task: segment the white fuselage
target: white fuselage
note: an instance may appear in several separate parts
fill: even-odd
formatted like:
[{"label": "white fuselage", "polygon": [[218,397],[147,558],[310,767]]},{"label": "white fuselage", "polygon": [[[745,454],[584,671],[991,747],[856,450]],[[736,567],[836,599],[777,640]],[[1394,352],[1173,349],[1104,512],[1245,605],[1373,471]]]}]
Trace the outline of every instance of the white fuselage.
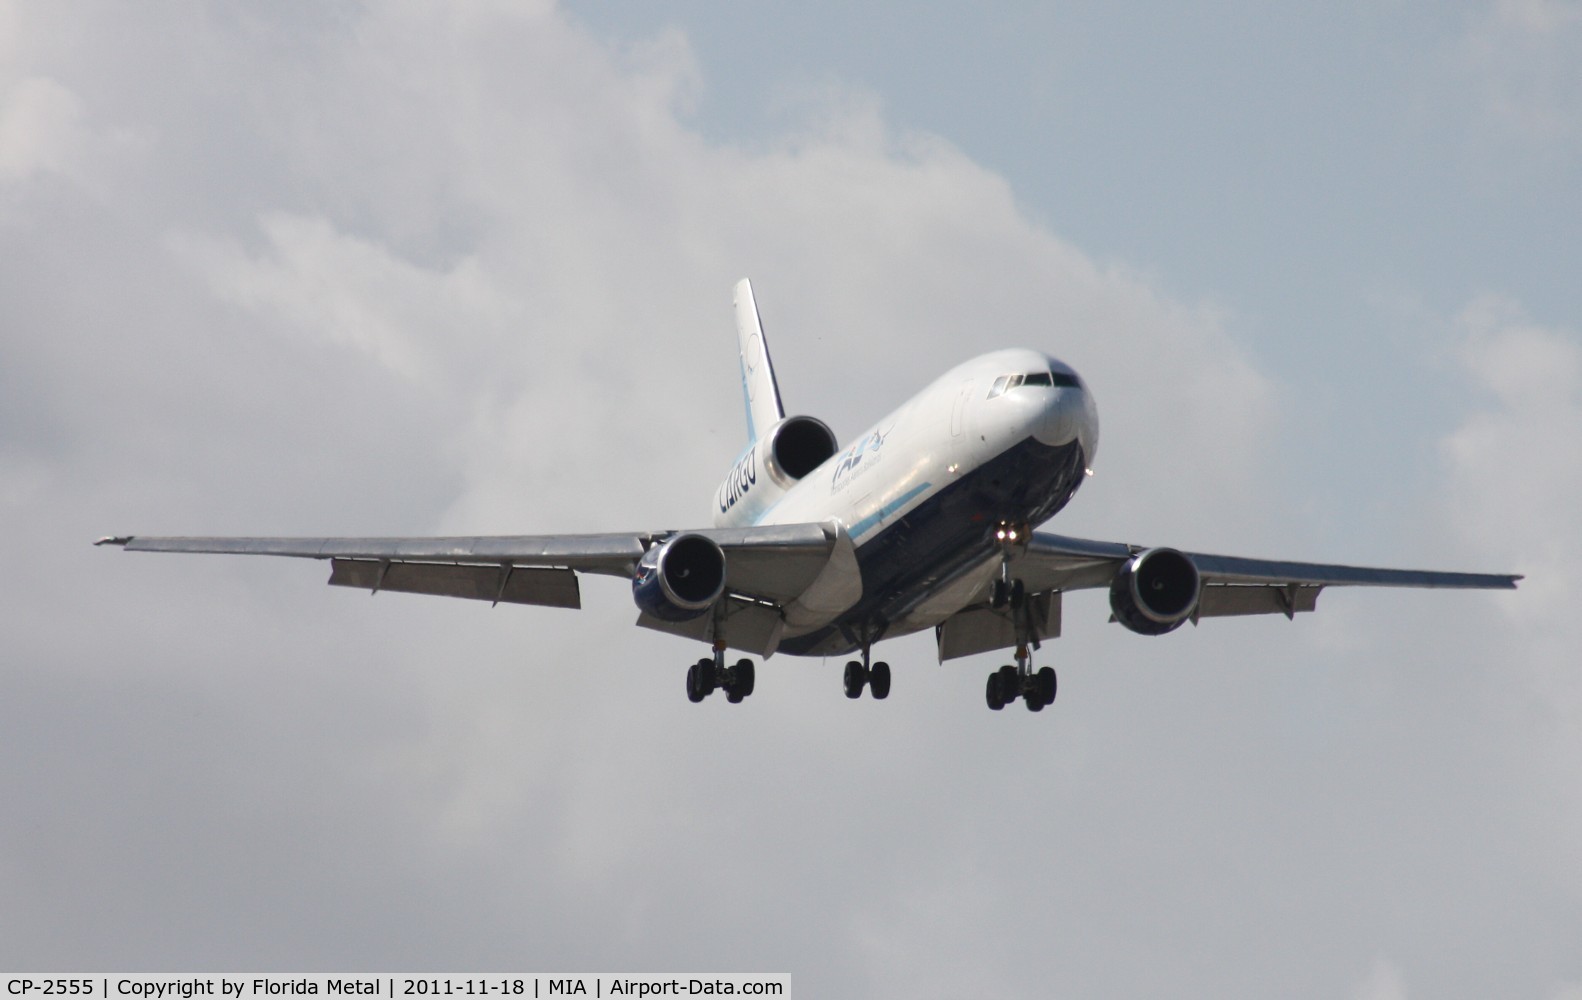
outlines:
[{"label": "white fuselage", "polygon": [[[745,490],[727,510],[716,504],[716,526],[836,521],[855,545],[864,598],[839,618],[891,636],[933,626],[977,598],[999,566],[993,535],[997,524],[1030,526],[1045,520],[1068,501],[1097,452],[1098,420],[1092,396],[1068,366],[1038,351],[1011,349],[981,355],[950,370],[779,495]],[[800,652],[817,653],[851,647],[836,635],[840,621],[808,623],[787,632],[816,637]],[[1028,383],[1009,387],[1011,380],[1032,376]]]}]

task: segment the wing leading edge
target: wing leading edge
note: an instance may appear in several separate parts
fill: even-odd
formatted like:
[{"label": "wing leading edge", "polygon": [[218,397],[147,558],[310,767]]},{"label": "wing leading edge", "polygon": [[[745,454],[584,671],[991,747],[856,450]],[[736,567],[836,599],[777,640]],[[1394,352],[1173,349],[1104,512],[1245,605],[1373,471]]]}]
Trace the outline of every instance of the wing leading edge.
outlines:
[{"label": "wing leading edge", "polygon": [[[1471,589],[1514,589],[1522,575],[1488,574],[1394,569],[1249,558],[1186,552],[1201,574],[1205,585],[1318,586],[1362,586]],[[1081,589],[1108,585],[1114,574],[1127,559],[1146,551],[1148,547],[1075,538],[1036,531],[1018,565],[1032,589],[1035,577],[1053,585],[1036,589]]]},{"label": "wing leading edge", "polygon": [[[936,632],[940,661],[1059,636],[1061,619],[1061,597],[1064,591],[1109,588],[1129,561],[1149,551],[1147,547],[1034,532],[1027,545],[1012,558],[1010,574],[1021,581],[1026,592],[1025,614],[986,603],[973,604],[951,616]],[[1204,553],[1183,552],[1196,568],[1202,587],[1187,619],[1195,624],[1203,618],[1269,614],[1295,615],[1315,611],[1318,594],[1326,587],[1343,586],[1466,589],[1515,589],[1521,575],[1409,570],[1246,558]]]},{"label": "wing leading edge", "polygon": [[[330,585],[435,595],[568,608],[581,607],[576,573],[592,573],[630,578],[647,550],[678,533],[661,532],[508,536],[322,538],[308,537],[175,537],[121,536],[102,538],[96,544],[122,546],[126,551],[277,556],[331,561]],[[728,556],[727,592],[747,599],[781,604],[797,601],[813,584],[828,563],[841,533],[830,524],[803,524],[694,531],[713,540]]]},{"label": "wing leading edge", "polygon": [[[1317,597],[1322,588],[1337,586],[1464,589],[1515,589],[1521,575],[1489,574],[1395,569],[1248,558],[1204,553],[1185,552],[1200,574],[1203,592],[1191,618],[1280,613],[1289,616],[1315,610]],[[1147,551],[1145,547],[1075,538],[1040,532],[1034,534],[1026,550],[1013,565],[1030,592],[1108,587],[1128,560]]]}]

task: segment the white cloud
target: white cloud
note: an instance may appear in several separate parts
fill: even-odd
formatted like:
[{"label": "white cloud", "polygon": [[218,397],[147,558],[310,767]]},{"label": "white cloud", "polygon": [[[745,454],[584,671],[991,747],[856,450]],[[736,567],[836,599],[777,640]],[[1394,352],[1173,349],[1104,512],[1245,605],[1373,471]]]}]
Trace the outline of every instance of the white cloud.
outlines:
[{"label": "white cloud", "polygon": [[1446,506],[1454,527],[1484,559],[1527,574],[1518,591],[1499,600],[1508,622],[1500,641],[1488,647],[1528,695],[1526,739],[1531,742],[1531,771],[1522,779],[1533,787],[1536,817],[1555,873],[1576,889],[1582,889],[1582,864],[1573,847],[1582,825],[1582,797],[1574,777],[1582,771],[1582,675],[1576,670],[1576,650],[1582,647],[1582,627],[1575,614],[1575,568],[1582,560],[1582,521],[1577,516],[1577,499],[1582,493],[1582,340],[1575,331],[1546,327],[1531,320],[1515,301],[1488,295],[1473,301],[1459,318],[1464,337],[1461,356],[1470,380],[1486,395],[1442,447],[1451,474]]},{"label": "white cloud", "polygon": [[1524,139],[1548,143],[1575,141],[1582,130],[1582,78],[1575,70],[1582,58],[1582,5],[1573,0],[1492,0],[1469,25],[1461,43],[1461,60],[1478,85],[1486,113],[1505,130]]},{"label": "white cloud", "polygon": [[83,109],[77,96],[57,81],[43,77],[29,77],[8,88],[0,98],[0,184],[25,180],[42,173],[70,174],[75,170],[84,141],[82,121]]},{"label": "white cloud", "polygon": [[387,246],[337,232],[325,218],[272,212],[258,221],[268,247],[264,254],[250,257],[236,245],[177,234],[171,238],[176,253],[206,278],[216,297],[242,307],[273,312],[278,318],[271,325],[290,335],[309,337],[357,350],[410,381],[427,384],[448,368],[447,347],[459,340],[498,332],[514,307],[466,258],[440,271],[399,259]]},{"label": "white cloud", "polygon": [[1525,623],[1557,620],[1571,599],[1570,569],[1582,554],[1582,527],[1572,515],[1575,497],[1582,494],[1582,457],[1576,450],[1577,429],[1582,426],[1582,344],[1575,333],[1542,327],[1529,320],[1514,302],[1489,295],[1472,302],[1459,319],[1465,337],[1460,355],[1470,380],[1488,394],[1487,400],[1443,445],[1455,486],[1450,496],[1455,524],[1485,553],[1507,559],[1515,558],[1528,575],[1519,598],[1505,602],[1512,614]]},{"label": "white cloud", "polygon": [[1408,996],[1401,973],[1397,967],[1381,957],[1377,959],[1368,976],[1354,993],[1355,1000],[1405,1000]]}]

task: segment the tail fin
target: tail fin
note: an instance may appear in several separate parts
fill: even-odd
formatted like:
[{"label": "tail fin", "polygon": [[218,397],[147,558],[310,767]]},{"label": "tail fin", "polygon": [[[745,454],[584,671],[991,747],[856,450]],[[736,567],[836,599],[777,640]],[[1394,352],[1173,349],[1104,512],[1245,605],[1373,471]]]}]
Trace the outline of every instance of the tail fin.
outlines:
[{"label": "tail fin", "polygon": [[750,283],[745,277],[735,287],[734,301],[749,438],[751,443],[785,416],[766,341]]}]

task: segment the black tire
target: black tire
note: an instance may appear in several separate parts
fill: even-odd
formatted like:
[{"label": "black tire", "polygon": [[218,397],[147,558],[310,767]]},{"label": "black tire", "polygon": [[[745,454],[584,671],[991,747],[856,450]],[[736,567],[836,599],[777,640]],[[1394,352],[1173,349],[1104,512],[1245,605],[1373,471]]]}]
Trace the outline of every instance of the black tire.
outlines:
[{"label": "black tire", "polygon": [[1024,700],[1029,711],[1034,712],[1041,712],[1046,705],[1036,688],[1026,692],[1024,696]]},{"label": "black tire", "polygon": [[986,687],[986,701],[989,708],[994,711],[999,711],[1003,709],[1005,703],[1000,684],[1000,675],[996,672],[992,672],[988,675]]},{"label": "black tire", "polygon": [[1054,704],[1057,692],[1057,678],[1053,667],[1046,666],[1038,671],[1036,675],[1036,689],[1039,693],[1042,701],[1045,705]]},{"label": "black tire", "polygon": [[742,701],[744,696],[738,691],[734,690],[727,690],[727,701],[732,704],[738,704]]},{"label": "black tire", "polygon": [[1008,598],[1010,606],[1014,609],[1020,609],[1024,606],[1026,598],[1025,585],[1022,579],[1018,578],[1012,582]]},{"label": "black tire", "polygon": [[714,660],[705,658],[698,661],[698,669],[699,687],[704,697],[713,693],[719,685],[719,680],[716,675]]},{"label": "black tire", "polygon": [[1008,704],[1017,700],[1021,693],[1021,680],[1016,667],[1011,665],[1003,665],[998,672],[1002,701]]},{"label": "black tire", "polygon": [[689,702],[700,703],[705,696],[699,683],[699,664],[693,664],[688,670],[686,678],[686,689]]},{"label": "black tire", "polygon": [[891,671],[888,663],[881,661],[872,665],[869,676],[869,686],[873,697],[877,700],[884,700],[890,692],[891,686]]},{"label": "black tire", "polygon": [[867,680],[863,666],[859,661],[848,661],[843,674],[844,689],[847,698],[852,699],[860,698],[862,690]]},{"label": "black tire", "polygon": [[742,698],[746,698],[753,693],[755,686],[755,665],[751,660],[743,659],[736,664],[736,688]]},{"label": "black tire", "polygon": [[1004,608],[1008,601],[1008,591],[1006,583],[1003,579],[998,579],[994,581],[991,591],[990,602],[991,607],[997,609]]}]

